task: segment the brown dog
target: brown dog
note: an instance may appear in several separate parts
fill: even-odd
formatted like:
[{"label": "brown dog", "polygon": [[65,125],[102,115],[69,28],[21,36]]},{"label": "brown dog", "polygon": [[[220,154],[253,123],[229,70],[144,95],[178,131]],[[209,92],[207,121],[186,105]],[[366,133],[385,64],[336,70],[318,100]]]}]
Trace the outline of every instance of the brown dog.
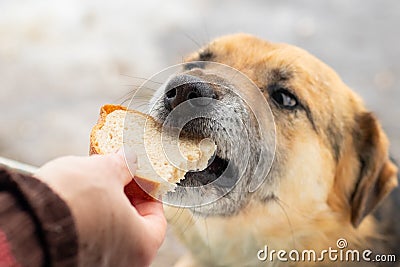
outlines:
[{"label": "brown dog", "polygon": [[[376,118],[367,110],[359,97],[346,86],[332,69],[302,49],[288,45],[270,43],[249,35],[239,34],[220,38],[207,45],[204,49],[191,55],[186,62],[205,61],[193,64],[176,76],[195,77],[203,81],[221,83],[221,79],[208,68],[207,62],[219,62],[235,68],[250,78],[263,94],[270,106],[276,125],[276,153],[272,167],[264,183],[254,192],[248,192],[246,185],[251,177],[252,162],[256,162],[257,150],[261,145],[255,130],[249,129],[249,138],[253,157],[243,179],[224,197],[210,204],[194,209],[167,209],[173,228],[190,253],[176,265],[183,266],[316,266],[326,265],[331,266],[382,264],[374,262],[376,254],[392,254],[399,259],[400,230],[396,228],[400,202],[398,191],[385,199],[397,185],[397,168],[388,157],[388,140]],[[179,104],[190,98],[188,91],[204,97],[215,98],[227,104],[234,103],[239,104],[215,87],[204,89],[196,86],[176,90],[162,88],[156,95],[163,95],[167,89],[165,97],[153,99],[153,115],[161,121]],[[183,130],[197,135],[210,137],[217,141],[219,162],[208,172],[189,175],[182,183],[188,185],[200,185],[208,183],[212,174],[228,160],[223,148],[223,136],[213,123],[202,121],[190,125]],[[362,251],[370,248],[372,252],[366,259],[352,260],[328,258],[329,247],[342,252],[354,249]],[[301,260],[293,250],[299,251],[300,256],[306,249],[315,251],[317,259]],[[244,104],[240,109],[233,109],[252,125],[252,117]],[[215,111],[216,120],[223,120],[232,115]],[[212,190],[200,193],[211,195],[223,187],[217,183]],[[235,133],[235,123],[230,123],[226,130]],[[277,254],[280,249],[286,251],[279,259]],[[269,254],[272,250],[276,251],[272,260]],[[345,238],[346,245],[336,243]],[[237,90],[250,90],[244,87]],[[375,216],[370,212],[376,210]],[[378,209],[374,209],[382,202]]]}]

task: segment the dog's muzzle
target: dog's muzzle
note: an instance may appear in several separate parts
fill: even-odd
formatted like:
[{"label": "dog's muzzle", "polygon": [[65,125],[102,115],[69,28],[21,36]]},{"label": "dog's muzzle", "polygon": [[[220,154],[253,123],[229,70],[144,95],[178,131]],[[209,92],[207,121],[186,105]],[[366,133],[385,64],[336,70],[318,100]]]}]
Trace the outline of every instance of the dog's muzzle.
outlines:
[{"label": "dog's muzzle", "polygon": [[[179,74],[170,79],[165,88],[165,93],[163,98],[164,108],[170,113],[180,105],[179,109],[169,121],[172,126],[182,127],[182,131],[196,138],[200,138],[211,137],[206,133],[216,129],[209,129],[212,124],[205,122],[208,120],[202,116],[205,110],[209,111],[218,109],[217,100],[217,93],[214,89],[212,84],[198,77],[187,74]],[[226,171],[229,161],[217,155],[211,159],[207,168],[202,171],[192,171],[187,173],[184,180],[179,183],[180,186],[188,187],[205,185],[212,183],[221,188],[234,186],[234,180],[225,178],[221,175]],[[183,123],[179,123],[180,119],[188,114],[192,114],[194,118],[189,121]]]}]

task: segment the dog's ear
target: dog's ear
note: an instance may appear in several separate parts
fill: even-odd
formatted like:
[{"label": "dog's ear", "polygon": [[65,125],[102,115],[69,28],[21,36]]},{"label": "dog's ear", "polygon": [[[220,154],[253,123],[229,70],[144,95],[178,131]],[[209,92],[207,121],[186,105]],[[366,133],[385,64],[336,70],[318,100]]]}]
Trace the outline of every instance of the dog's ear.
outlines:
[{"label": "dog's ear", "polygon": [[353,226],[357,227],[366,215],[373,211],[376,206],[397,186],[397,168],[390,160],[388,156],[388,142],[386,137],[378,122],[371,113],[363,113],[356,118],[356,127],[354,131],[354,142],[359,159],[360,167],[359,176],[354,189],[351,200],[351,218]]}]

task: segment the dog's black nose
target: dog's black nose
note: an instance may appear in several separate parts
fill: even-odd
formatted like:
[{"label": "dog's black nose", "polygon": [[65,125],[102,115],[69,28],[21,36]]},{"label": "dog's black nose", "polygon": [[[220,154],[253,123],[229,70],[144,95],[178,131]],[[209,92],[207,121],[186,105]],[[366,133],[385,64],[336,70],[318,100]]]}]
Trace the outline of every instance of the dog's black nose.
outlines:
[{"label": "dog's black nose", "polygon": [[[180,104],[186,101],[197,98],[206,98],[215,99],[216,96],[210,84],[203,80],[197,77],[191,75],[183,74],[182,75],[178,75],[171,79],[168,83],[165,90],[164,100],[164,104],[166,108],[170,111]],[[192,101],[198,104],[207,104],[207,101]]]}]

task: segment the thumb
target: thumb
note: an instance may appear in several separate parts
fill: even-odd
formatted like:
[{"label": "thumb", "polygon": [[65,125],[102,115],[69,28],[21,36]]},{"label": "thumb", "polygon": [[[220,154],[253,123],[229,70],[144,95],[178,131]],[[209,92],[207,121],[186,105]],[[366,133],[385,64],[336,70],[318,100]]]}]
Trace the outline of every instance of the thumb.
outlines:
[{"label": "thumb", "polygon": [[130,176],[129,180],[124,181],[124,185],[126,185],[131,181],[134,176],[136,172],[137,166],[137,156],[136,154],[131,148],[127,147],[121,147],[117,152],[115,155],[124,161],[125,167],[125,169],[127,169],[130,175]]}]

